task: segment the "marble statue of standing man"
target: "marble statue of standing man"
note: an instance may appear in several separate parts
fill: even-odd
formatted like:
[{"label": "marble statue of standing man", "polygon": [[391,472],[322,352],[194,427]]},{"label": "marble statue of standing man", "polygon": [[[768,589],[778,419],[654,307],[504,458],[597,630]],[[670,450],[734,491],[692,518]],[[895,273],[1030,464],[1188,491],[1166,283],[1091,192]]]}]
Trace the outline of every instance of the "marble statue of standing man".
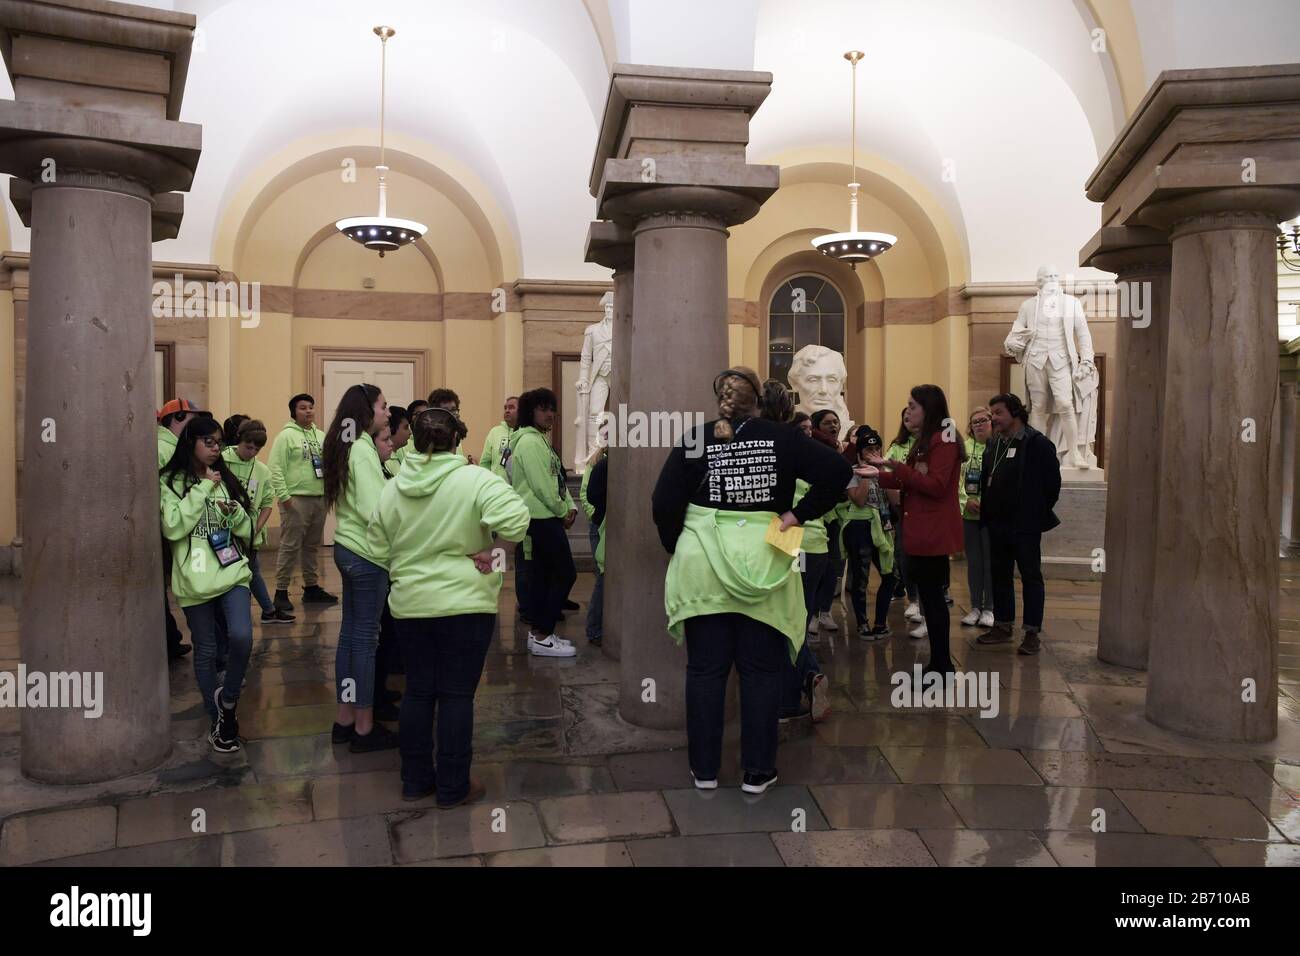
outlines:
[{"label": "marble statue of standing man", "polygon": [[1021,305],[1012,329],[1004,343],[1004,350],[1024,367],[1030,402],[1030,425],[1055,441],[1063,466],[1086,470],[1096,463],[1089,450],[1095,438],[1096,419],[1095,407],[1098,378],[1094,363],[1094,352],[1082,302],[1061,289],[1059,270],[1051,266],[1041,266],[1037,273],[1038,294]]},{"label": "marble statue of standing man", "polygon": [[604,310],[603,319],[585,329],[577,384],[579,414],[574,423],[577,428],[577,437],[574,465],[577,472],[584,471],[589,458],[599,442],[598,427],[609,398],[612,360],[613,294],[607,291],[601,300]]}]

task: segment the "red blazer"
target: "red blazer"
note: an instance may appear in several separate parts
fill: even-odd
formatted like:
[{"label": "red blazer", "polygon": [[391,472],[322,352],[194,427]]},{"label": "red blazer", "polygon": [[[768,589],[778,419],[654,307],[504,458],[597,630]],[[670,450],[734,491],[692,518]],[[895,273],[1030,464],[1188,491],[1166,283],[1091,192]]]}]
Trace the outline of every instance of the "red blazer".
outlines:
[{"label": "red blazer", "polygon": [[903,549],[908,555],[925,556],[949,555],[962,551],[964,546],[962,521],[958,504],[958,483],[960,479],[960,443],[944,441],[940,431],[932,436],[924,473],[913,467],[901,462],[894,463],[893,471],[881,469],[880,484],[883,488],[900,490],[901,494]]}]

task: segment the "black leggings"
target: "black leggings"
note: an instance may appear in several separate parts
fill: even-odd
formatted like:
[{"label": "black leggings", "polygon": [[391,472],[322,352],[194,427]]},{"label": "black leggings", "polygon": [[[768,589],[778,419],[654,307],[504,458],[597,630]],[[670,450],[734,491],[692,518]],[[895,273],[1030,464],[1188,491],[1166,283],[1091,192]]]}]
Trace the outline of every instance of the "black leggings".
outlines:
[{"label": "black leggings", "polygon": [[908,555],[908,571],[916,586],[928,633],[931,652],[929,669],[949,670],[953,668],[950,656],[949,633],[949,613],[944,597],[944,587],[948,580],[949,560],[947,555],[929,556]]},{"label": "black leggings", "polygon": [[526,619],[534,626],[537,636],[542,637],[552,634],[563,610],[563,605],[576,580],[576,571],[563,522],[561,518],[531,519],[529,529],[532,546],[532,556],[527,570]]}]

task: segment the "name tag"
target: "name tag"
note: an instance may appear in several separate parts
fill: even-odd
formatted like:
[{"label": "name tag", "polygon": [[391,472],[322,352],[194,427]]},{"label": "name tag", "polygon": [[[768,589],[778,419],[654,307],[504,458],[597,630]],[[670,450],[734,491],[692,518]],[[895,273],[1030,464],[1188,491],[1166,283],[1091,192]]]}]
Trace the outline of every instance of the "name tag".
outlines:
[{"label": "name tag", "polygon": [[254,495],[256,493],[258,485],[258,480],[254,478],[250,478],[247,487],[247,489],[250,495]]},{"label": "name tag", "polygon": [[323,478],[323,467],[322,460],[318,455],[313,455],[311,459],[316,479]]},{"label": "name tag", "polygon": [[209,543],[221,567],[227,567],[239,561],[242,557],[228,529],[223,529],[207,535]]},{"label": "name tag", "polygon": [[1014,458],[1017,452],[1017,448],[1013,447],[1007,451],[1006,456],[1008,458]]}]

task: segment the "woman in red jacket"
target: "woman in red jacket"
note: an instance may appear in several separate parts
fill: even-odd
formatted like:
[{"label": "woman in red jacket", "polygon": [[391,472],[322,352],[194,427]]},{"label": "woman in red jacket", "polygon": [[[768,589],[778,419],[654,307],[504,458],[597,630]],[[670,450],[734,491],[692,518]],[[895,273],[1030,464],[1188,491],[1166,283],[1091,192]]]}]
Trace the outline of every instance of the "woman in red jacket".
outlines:
[{"label": "woman in red jacket", "polygon": [[949,555],[963,550],[963,531],[958,503],[959,468],[965,457],[964,440],[950,416],[945,395],[937,385],[914,386],[904,416],[904,425],[918,436],[905,462],[886,460],[877,453],[866,456],[868,464],[855,469],[861,477],[878,478],[882,487],[900,490],[903,517],[903,548],[909,560],[909,572],[916,584],[928,631],[931,654],[925,672],[954,673],[949,651],[949,615],[943,591],[947,578]]}]

